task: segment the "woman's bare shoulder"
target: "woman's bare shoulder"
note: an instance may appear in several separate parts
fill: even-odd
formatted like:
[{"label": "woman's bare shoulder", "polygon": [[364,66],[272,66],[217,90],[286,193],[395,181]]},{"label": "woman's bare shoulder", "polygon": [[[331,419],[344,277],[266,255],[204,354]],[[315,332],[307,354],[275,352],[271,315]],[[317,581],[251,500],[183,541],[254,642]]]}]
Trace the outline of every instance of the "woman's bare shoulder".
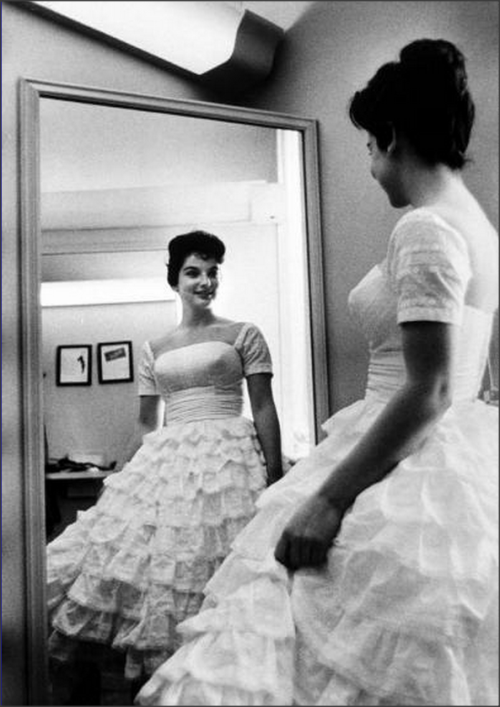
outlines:
[{"label": "woman's bare shoulder", "polygon": [[216,326],[232,326],[241,325],[241,322],[237,322],[237,321],[226,318],[220,317],[216,317],[214,324]]},{"label": "woman's bare shoulder", "polygon": [[160,353],[164,350],[169,348],[169,346],[175,339],[177,328],[175,328],[166,333],[159,337],[149,340],[149,344],[155,358]]}]

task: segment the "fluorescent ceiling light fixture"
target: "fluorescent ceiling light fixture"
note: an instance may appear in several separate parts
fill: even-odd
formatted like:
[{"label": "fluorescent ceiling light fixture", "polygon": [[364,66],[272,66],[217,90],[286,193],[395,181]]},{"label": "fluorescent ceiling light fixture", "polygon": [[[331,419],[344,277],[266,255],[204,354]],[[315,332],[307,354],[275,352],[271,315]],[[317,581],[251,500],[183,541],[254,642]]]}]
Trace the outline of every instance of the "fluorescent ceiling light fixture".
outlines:
[{"label": "fluorescent ceiling light fixture", "polygon": [[205,73],[229,60],[235,47],[236,35],[245,12],[221,1],[151,1],[77,1],[48,1],[34,0],[34,4],[44,7],[58,14],[80,23],[198,75]]},{"label": "fluorescent ceiling light fixture", "polygon": [[149,278],[71,281],[45,282],[41,283],[41,307],[56,307],[145,302],[175,300],[175,294],[168,286],[165,278]]}]

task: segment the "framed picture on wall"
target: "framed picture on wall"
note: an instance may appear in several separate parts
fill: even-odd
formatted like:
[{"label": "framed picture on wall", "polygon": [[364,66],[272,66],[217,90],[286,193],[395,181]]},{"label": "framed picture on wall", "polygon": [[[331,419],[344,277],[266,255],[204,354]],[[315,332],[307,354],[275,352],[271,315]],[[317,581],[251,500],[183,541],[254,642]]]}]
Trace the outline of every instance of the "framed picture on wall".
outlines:
[{"label": "framed picture on wall", "polygon": [[98,376],[100,383],[111,383],[128,382],[133,381],[133,364],[132,341],[120,341],[118,342],[110,342],[98,343],[97,348]]},{"label": "framed picture on wall", "polygon": [[92,365],[92,345],[62,345],[57,347],[56,352],[56,384],[59,386],[86,386],[91,385]]}]

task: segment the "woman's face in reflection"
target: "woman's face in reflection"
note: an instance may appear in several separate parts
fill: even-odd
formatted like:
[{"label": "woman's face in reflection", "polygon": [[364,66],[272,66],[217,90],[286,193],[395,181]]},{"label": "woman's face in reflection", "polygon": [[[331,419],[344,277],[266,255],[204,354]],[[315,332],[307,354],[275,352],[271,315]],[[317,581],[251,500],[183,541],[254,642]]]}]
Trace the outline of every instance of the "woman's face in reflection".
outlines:
[{"label": "woman's face in reflection", "polygon": [[219,266],[215,259],[197,253],[193,253],[186,258],[179,272],[178,282],[176,290],[180,297],[183,305],[198,309],[202,308],[206,309],[210,307],[216,295],[219,284]]}]

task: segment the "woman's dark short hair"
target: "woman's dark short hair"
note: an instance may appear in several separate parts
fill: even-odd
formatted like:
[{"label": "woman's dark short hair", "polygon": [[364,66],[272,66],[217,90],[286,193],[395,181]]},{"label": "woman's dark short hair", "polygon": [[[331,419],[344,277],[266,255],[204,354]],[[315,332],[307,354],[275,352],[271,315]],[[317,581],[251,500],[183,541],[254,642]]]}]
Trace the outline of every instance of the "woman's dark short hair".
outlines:
[{"label": "woman's dark short hair", "polygon": [[442,163],[453,169],[462,168],[466,161],[465,153],[469,143],[475,112],[474,104],[468,88],[464,54],[453,44],[444,39],[422,39],[411,42],[400,51],[399,61],[383,64],[362,91],[356,92],[350,102],[349,117],[355,126],[365,130],[374,136],[380,149],[386,149],[392,137],[392,129],[405,135],[419,156],[432,165]]},{"label": "woman's dark short hair", "polygon": [[204,258],[214,258],[219,265],[223,262],[225,251],[225,244],[216,236],[202,230],[197,230],[174,237],[168,244],[169,260],[167,266],[167,281],[171,287],[177,286],[178,282],[179,273],[187,257],[193,254],[197,254]]}]

